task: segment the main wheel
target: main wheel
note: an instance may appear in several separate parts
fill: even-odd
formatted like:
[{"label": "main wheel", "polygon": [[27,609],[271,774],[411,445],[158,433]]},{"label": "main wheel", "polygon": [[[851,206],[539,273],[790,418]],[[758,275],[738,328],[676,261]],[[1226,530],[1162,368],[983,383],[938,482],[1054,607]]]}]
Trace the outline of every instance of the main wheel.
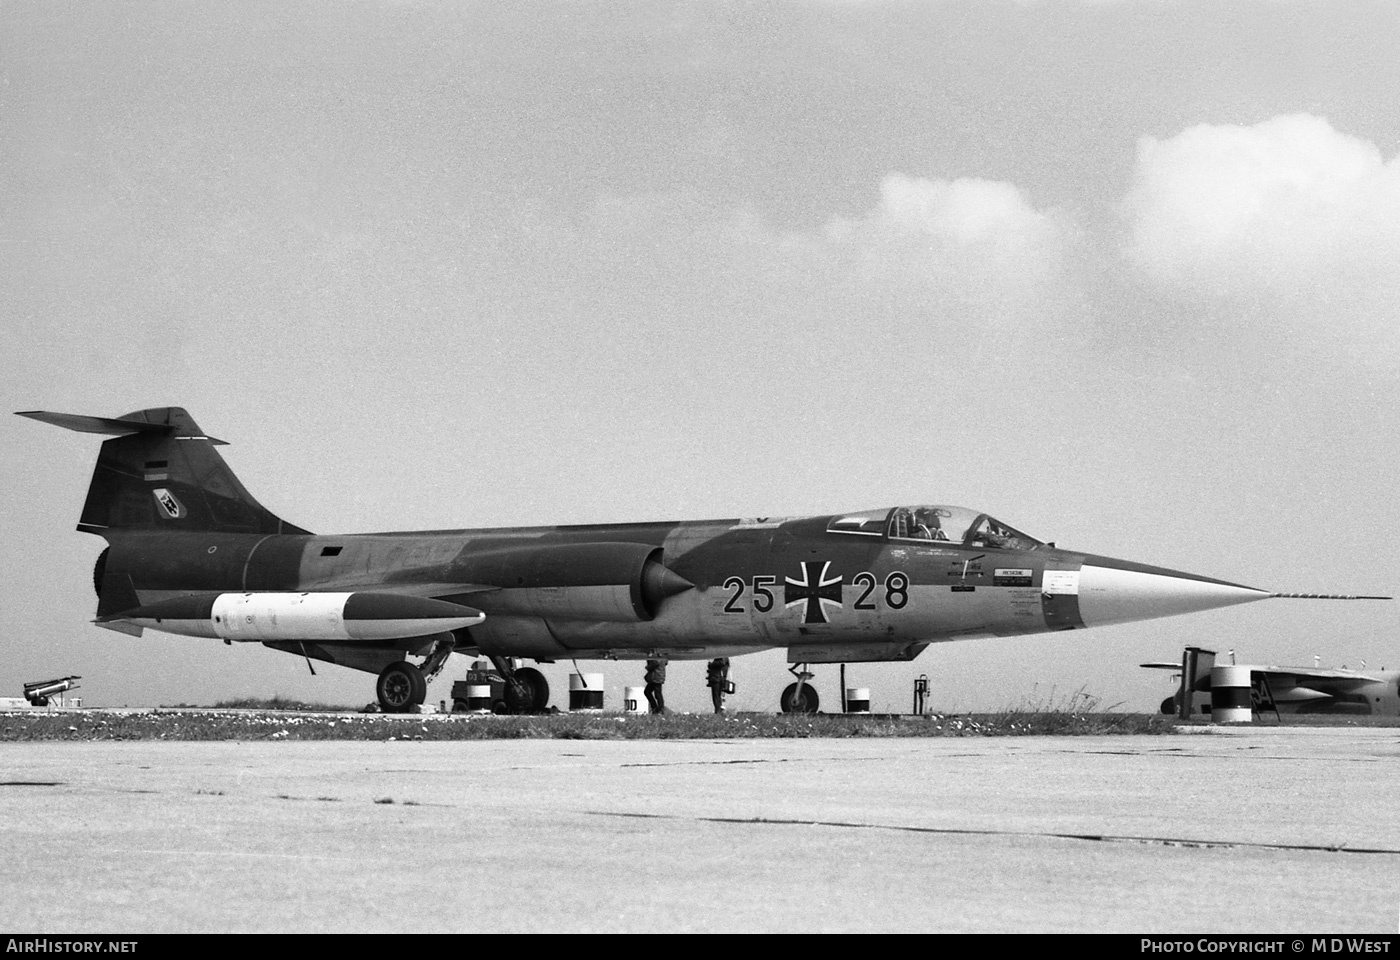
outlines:
[{"label": "main wheel", "polygon": [[808,683],[802,683],[800,698],[798,694],[798,683],[792,683],[783,692],[780,699],[781,712],[788,713],[815,714],[819,706],[819,698],[816,690]]},{"label": "main wheel", "polygon": [[525,714],[542,712],[547,708],[549,699],[549,687],[544,675],[534,668],[521,668],[514,671],[511,679],[506,682],[504,690],[504,702],[510,714]]},{"label": "main wheel", "polygon": [[548,708],[550,696],[549,685],[544,675],[539,671],[533,668],[522,668],[516,672],[518,676],[527,677],[534,693],[531,709],[535,713],[543,712]]},{"label": "main wheel", "polygon": [[422,704],[426,700],[427,685],[420,670],[412,664],[405,661],[397,661],[386,666],[379,676],[376,688],[378,699],[385,712],[406,712],[413,706]]}]

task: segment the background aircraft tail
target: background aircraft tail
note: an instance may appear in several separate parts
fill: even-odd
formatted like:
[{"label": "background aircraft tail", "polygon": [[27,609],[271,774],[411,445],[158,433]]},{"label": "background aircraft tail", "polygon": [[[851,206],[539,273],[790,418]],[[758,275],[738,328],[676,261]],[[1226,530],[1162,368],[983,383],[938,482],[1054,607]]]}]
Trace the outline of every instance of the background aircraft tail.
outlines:
[{"label": "background aircraft tail", "polygon": [[1163,704],[1164,712],[1173,713],[1165,707],[1174,701],[1176,715],[1182,719],[1188,719],[1199,713],[1209,713],[1212,695],[1211,673],[1214,667],[1216,655],[1215,651],[1188,645],[1183,652],[1181,685],[1176,695]]},{"label": "background aircraft tail", "polygon": [[266,534],[307,532],[276,517],[249,494],[214,447],[224,442],[205,435],[184,409],[173,407],[147,409],[112,418],[34,411],[19,412],[22,416],[80,432],[113,435],[102,446],[77,529],[101,535],[113,530],[134,529]]},{"label": "background aircraft tail", "polygon": [[1183,653],[1183,672],[1189,679],[1186,688],[1190,691],[1208,691],[1212,688],[1210,682],[1211,672],[1215,665],[1216,651],[1187,646]]}]

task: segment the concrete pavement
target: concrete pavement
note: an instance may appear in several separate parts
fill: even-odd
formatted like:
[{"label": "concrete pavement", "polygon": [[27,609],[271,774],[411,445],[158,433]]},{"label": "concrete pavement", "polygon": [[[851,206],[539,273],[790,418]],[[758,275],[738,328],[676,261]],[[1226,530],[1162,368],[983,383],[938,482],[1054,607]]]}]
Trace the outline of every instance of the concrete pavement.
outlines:
[{"label": "concrete pavement", "polygon": [[1400,911],[1400,730],[1392,728],[1255,728],[1160,736],[809,740],[377,742],[81,742],[0,744],[0,816],[10,866],[0,875],[0,927],[16,932],[301,931],[872,931],[1395,932]]}]

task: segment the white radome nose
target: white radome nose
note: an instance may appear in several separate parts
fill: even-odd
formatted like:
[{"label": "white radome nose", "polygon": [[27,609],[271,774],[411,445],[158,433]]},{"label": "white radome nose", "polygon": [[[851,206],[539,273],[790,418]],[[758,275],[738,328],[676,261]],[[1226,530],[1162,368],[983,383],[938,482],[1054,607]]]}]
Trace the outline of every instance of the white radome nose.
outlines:
[{"label": "white radome nose", "polygon": [[1270,598],[1275,595],[1268,591],[1165,569],[1093,557],[1101,563],[1085,562],[1081,568],[1079,582],[1079,613],[1086,627],[1151,619],[1196,612]]}]

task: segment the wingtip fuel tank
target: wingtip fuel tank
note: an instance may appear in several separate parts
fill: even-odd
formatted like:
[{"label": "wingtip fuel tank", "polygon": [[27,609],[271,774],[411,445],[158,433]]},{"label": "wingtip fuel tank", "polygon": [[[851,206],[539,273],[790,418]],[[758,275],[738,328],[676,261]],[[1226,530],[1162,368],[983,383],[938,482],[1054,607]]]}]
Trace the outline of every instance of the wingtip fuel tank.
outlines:
[{"label": "wingtip fuel tank", "polygon": [[478,610],[442,600],[372,592],[281,592],[231,593],[199,594],[167,599],[102,619],[106,621],[124,621],[138,626],[173,633],[241,641],[293,640],[318,641],[369,641],[397,639],[447,632],[481,623],[486,616]]}]

